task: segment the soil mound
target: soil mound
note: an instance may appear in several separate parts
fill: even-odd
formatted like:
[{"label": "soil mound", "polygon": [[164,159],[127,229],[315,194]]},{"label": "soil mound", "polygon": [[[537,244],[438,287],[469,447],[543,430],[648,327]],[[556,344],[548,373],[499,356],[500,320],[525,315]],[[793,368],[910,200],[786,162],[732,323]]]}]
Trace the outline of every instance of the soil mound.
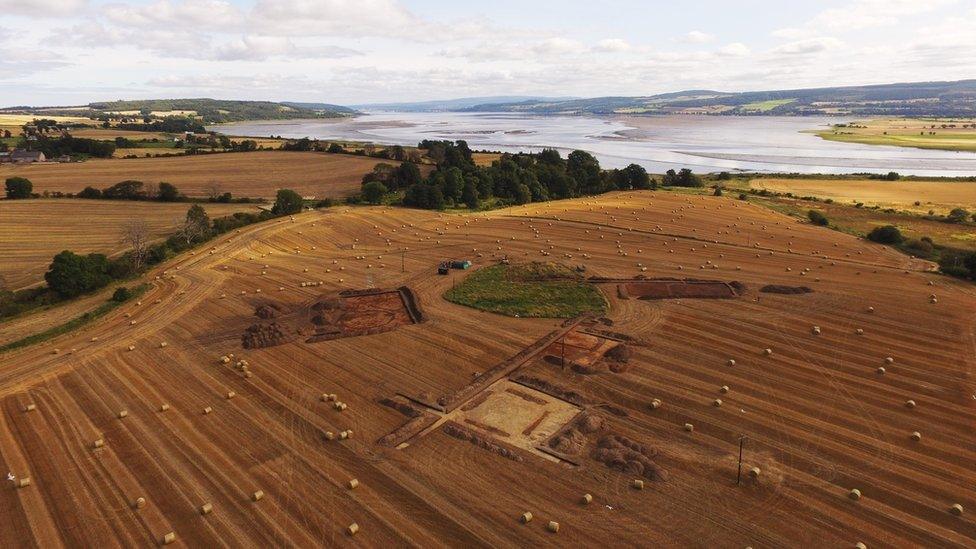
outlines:
[{"label": "soil mound", "polygon": [[803,286],[770,285],[766,285],[760,289],[761,292],[778,294],[791,295],[810,293],[814,291],[811,288]]},{"label": "soil mound", "polygon": [[265,348],[286,343],[290,340],[282,326],[276,322],[266,324],[254,324],[248,327],[242,336],[242,344],[245,349]]},{"label": "soil mound", "polygon": [[512,380],[524,385],[579,406],[583,406],[585,402],[583,396],[576,392],[555,385],[547,381],[529,376],[521,375]]},{"label": "soil mound", "polygon": [[591,457],[611,468],[628,474],[658,481],[665,481],[668,477],[668,473],[651,459],[658,453],[637,442],[620,435],[610,434],[600,438],[597,444],[597,448],[592,452]]},{"label": "soil mound", "polygon": [[523,461],[523,458],[512,450],[494,442],[490,439],[483,438],[478,434],[462,427],[454,423],[449,423],[443,427],[443,431],[450,436],[458,439],[467,441],[481,448],[511,460],[518,462]]},{"label": "soil mound", "polygon": [[598,416],[588,414],[584,412],[580,415],[578,419],[558,434],[549,439],[548,446],[553,450],[567,456],[578,456],[582,453],[587,441],[587,435],[595,433],[603,429],[605,424],[602,418]]},{"label": "soil mound", "polygon": [[256,307],[254,313],[258,318],[265,319],[271,319],[276,317],[278,313],[279,309],[276,305],[270,304],[263,304]]},{"label": "soil mound", "polygon": [[411,418],[415,418],[421,416],[422,412],[411,405],[407,403],[387,398],[382,398],[379,402],[384,405],[396,410],[405,416]]}]

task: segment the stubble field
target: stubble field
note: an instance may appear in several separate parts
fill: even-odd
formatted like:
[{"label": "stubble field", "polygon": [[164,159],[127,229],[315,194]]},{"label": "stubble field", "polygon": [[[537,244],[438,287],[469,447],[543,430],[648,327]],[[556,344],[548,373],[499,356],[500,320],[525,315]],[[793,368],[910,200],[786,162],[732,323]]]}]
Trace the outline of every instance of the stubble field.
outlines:
[{"label": "stubble field", "polygon": [[[115,159],[95,159],[80,163],[61,164],[7,165],[0,167],[0,180],[12,176],[24,176],[32,181],[35,192],[53,191],[76,194],[88,186],[104,188],[124,180],[134,180],[155,184],[165,181],[176,185],[181,192],[191,197],[208,197],[214,184],[223,192],[230,192],[236,197],[273,198],[278,189],[289,188],[304,196],[314,196],[318,199],[344,197],[359,191],[363,175],[371,171],[379,160],[351,155],[303,152],[260,151],[248,153],[230,153],[159,158]],[[152,153],[154,149],[139,150]]]},{"label": "stubble field", "polygon": [[[54,255],[66,249],[79,253],[103,253],[107,255],[122,251],[125,247],[121,241],[122,229],[133,220],[144,220],[153,238],[161,238],[174,232],[183,220],[190,205],[185,203],[133,202],[70,199],[38,199],[34,200],[1,200],[0,206],[0,275],[8,289],[16,289],[40,282]],[[205,204],[205,209],[211,218],[225,216],[240,211],[257,211],[256,206],[244,204]]]},{"label": "stubble field", "polygon": [[[155,545],[169,533],[186,545],[332,546],[350,541],[347,526],[358,525],[353,542],[369,546],[782,546],[967,547],[976,541],[974,473],[976,412],[973,325],[976,297],[970,285],[923,271],[927,266],[887,249],[728,198],[644,192],[617,194],[465,215],[376,208],[332,209],[264,223],[214,241],[212,252],[183,255],[151,274],[151,292],[75,334],[2,357],[0,373],[0,466],[31,485],[0,491],[3,546]],[[504,257],[512,262],[542,260],[585,265],[610,302],[606,318],[582,322],[497,316],[449,303],[440,296],[467,273],[436,275],[439,260],[469,257],[478,268]],[[284,311],[302,308],[327,294],[367,287],[410,287],[426,319],[386,333],[244,350],[240,338],[260,304]],[[737,282],[732,299],[623,299],[614,288],[639,276]],[[624,341],[632,354],[624,367],[602,368],[598,351]],[[554,357],[568,346],[588,367],[585,372]],[[787,295],[759,291],[766,286],[811,288],[811,293]],[[744,435],[744,480],[736,487],[737,451]],[[558,439],[534,440],[535,432],[559,432]],[[949,511],[955,503],[967,510],[960,517]]]},{"label": "stubble field", "polygon": [[813,196],[821,198],[829,198],[840,203],[850,205],[858,201],[869,206],[877,205],[881,207],[923,213],[933,210],[938,214],[944,215],[954,208],[961,207],[971,210],[976,203],[976,182],[952,181],[916,181],[912,180],[886,181],[863,179],[817,179],[813,178],[795,179],[760,178],[751,180],[749,186],[756,189],[766,189],[781,193],[791,193],[796,196]]}]

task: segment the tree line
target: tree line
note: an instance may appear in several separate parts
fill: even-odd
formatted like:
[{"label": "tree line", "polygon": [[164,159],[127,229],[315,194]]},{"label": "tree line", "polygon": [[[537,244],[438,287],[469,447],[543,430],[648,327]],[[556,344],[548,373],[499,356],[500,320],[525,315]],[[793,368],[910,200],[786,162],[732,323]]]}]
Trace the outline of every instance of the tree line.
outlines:
[{"label": "tree line", "polygon": [[[587,151],[575,150],[564,159],[556,149],[547,148],[538,153],[504,154],[490,166],[475,165],[472,152],[465,141],[444,141],[424,140],[417,145],[435,162],[435,169],[424,179],[416,165],[405,163],[398,166],[379,164],[362,181],[362,200],[377,204],[390,193],[402,193],[402,205],[426,209],[442,209],[448,207],[476,208],[486,201],[499,205],[518,204],[599,194],[613,190],[654,189],[659,184],[641,165],[631,164],[622,169],[603,169],[597,159]],[[680,186],[703,186],[702,180],[688,169],[678,171],[670,170],[663,177],[662,184]]]}]

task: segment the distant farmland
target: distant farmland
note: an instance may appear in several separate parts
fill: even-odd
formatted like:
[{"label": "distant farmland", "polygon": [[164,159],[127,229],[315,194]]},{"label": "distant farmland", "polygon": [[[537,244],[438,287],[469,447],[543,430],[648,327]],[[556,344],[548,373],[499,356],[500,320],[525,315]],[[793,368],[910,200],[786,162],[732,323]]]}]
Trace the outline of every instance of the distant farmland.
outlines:
[{"label": "distant farmland", "polygon": [[[0,278],[8,289],[18,289],[41,281],[53,256],[63,250],[69,249],[77,253],[99,252],[109,255],[123,250],[120,242],[121,230],[130,220],[139,219],[147,223],[154,237],[159,238],[174,231],[190,205],[185,203],[129,202],[71,199],[47,199],[43,200],[0,200],[0,266]],[[237,211],[255,210],[256,206],[241,204],[207,204],[206,209],[211,217],[225,216]]]},{"label": "distant farmland", "polygon": [[29,178],[33,182],[34,192],[55,191],[75,194],[88,186],[104,188],[124,180],[138,180],[150,185],[165,181],[176,185],[182,193],[192,197],[206,197],[215,183],[222,192],[230,192],[236,197],[273,197],[277,189],[290,188],[306,196],[313,195],[318,198],[347,196],[359,190],[362,176],[372,170],[380,160],[350,155],[301,152],[264,151],[248,153],[236,153],[158,158],[144,158],[120,160],[91,160],[82,163],[5,166],[0,169],[0,180],[15,175]]}]

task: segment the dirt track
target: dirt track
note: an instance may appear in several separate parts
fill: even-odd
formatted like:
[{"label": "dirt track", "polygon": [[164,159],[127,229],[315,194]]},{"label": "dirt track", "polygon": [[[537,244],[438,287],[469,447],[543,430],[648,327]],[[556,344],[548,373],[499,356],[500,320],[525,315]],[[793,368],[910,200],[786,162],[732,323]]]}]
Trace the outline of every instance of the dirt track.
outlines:
[{"label": "dirt track", "polygon": [[[972,546],[975,542],[976,388],[973,327],[976,296],[972,286],[914,269],[907,257],[840,233],[813,227],[733,199],[636,192],[463,216],[367,207],[311,213],[250,228],[169,263],[139,305],[129,303],[83,331],[0,358],[0,468],[32,479],[30,487],[0,489],[1,546],[154,545],[170,530],[186,545],[336,545],[352,521],[361,525],[355,540],[366,545],[481,546],[577,545],[816,546]],[[502,253],[514,260],[543,257],[587,266],[587,274],[612,278],[679,277],[742,281],[745,295],[725,300],[621,300],[607,290],[614,330],[638,339],[627,373],[582,376],[537,359],[521,370],[578,392],[589,402],[613,404],[626,417],[595,408],[617,432],[658,451],[655,460],[670,477],[634,491],[631,477],[585,457],[578,469],[527,453],[517,463],[435,429],[399,451],[375,443],[405,421],[403,415],[377,401],[395,394],[441,396],[456,392],[478,375],[559,327],[561,321],[507,318],[467,309],[439,298],[460,274],[435,275],[439,259],[468,257],[479,267]],[[381,334],[244,352],[239,337],[260,297],[296,307],[326,293],[369,285],[413,288],[429,321]],[[735,487],[738,436],[746,435],[745,470],[757,464],[761,476]],[[758,294],[763,284],[808,285],[815,292],[803,295]],[[217,358],[229,353],[249,360],[250,380]],[[349,407],[340,413],[318,397],[332,392]],[[349,440],[326,440],[324,434],[353,429]],[[545,532],[548,519],[562,524],[558,535]],[[524,526],[517,519],[526,510],[538,518]],[[967,509],[961,518],[948,512],[954,502]],[[863,492],[860,502],[847,498],[852,487]],[[582,493],[592,493],[593,505],[580,506]],[[198,506],[210,502],[214,513],[201,516]],[[324,286],[302,288],[300,282],[320,280]],[[362,483],[353,491],[344,486],[351,477]],[[147,499],[143,509],[131,506],[138,496]]]}]

